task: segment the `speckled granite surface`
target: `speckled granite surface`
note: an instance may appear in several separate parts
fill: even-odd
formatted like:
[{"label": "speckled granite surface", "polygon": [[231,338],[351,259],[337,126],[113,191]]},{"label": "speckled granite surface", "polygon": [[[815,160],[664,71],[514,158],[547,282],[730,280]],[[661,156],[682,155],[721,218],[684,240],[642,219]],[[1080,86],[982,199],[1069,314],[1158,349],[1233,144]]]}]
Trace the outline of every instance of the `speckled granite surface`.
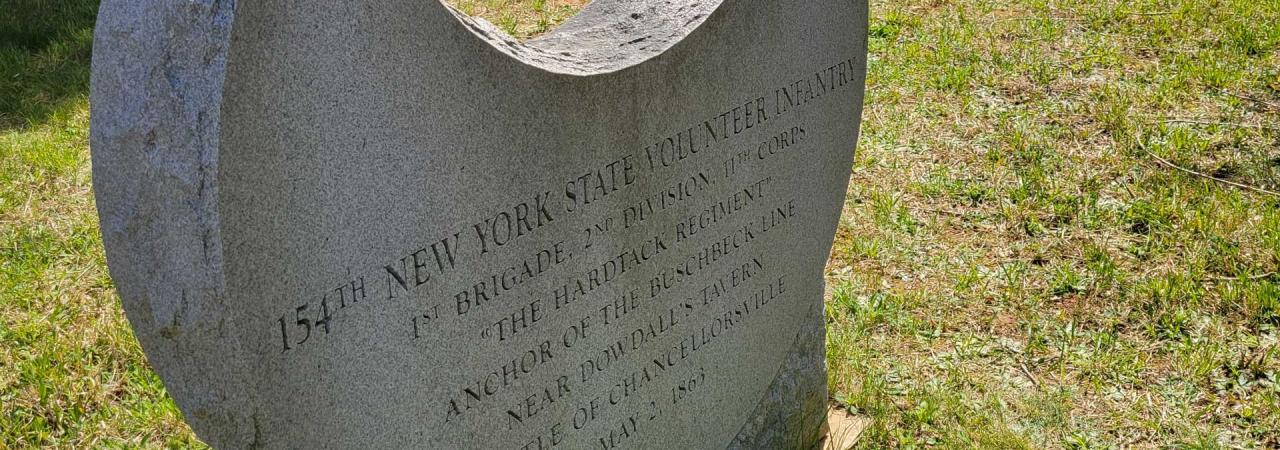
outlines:
[{"label": "speckled granite surface", "polygon": [[91,94],[91,144],[95,193],[110,270],[132,326],[150,361],[199,437],[218,448],[372,447],[377,448],[789,448],[815,439],[826,408],[822,313],[822,274],[848,183],[861,112],[866,58],[866,2],[826,0],[644,1],[598,0],[556,32],[525,44],[512,41],[432,0],[234,1],[104,0],[96,31]]}]

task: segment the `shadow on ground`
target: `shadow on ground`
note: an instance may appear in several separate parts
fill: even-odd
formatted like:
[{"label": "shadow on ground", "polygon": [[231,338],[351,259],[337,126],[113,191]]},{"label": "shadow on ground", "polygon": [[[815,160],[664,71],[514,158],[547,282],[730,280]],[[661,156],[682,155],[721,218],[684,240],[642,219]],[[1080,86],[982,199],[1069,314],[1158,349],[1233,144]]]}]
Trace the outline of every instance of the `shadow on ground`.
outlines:
[{"label": "shadow on ground", "polygon": [[98,2],[93,0],[1,0],[0,5],[0,61],[0,131],[42,124],[52,115],[86,96],[88,92],[92,33]]}]

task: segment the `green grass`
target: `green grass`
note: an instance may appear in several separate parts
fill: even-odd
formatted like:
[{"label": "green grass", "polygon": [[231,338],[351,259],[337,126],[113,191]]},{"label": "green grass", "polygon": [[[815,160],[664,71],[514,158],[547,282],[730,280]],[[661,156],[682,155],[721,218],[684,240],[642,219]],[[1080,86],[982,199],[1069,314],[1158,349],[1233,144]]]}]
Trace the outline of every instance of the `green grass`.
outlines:
[{"label": "green grass", "polygon": [[88,151],[88,68],[96,1],[4,0],[0,17],[0,447],[130,447],[151,444],[190,444],[196,442],[156,375],[150,369],[122,313],[106,270],[90,186]]},{"label": "green grass", "polygon": [[[874,0],[864,129],[846,207],[829,267],[829,365],[832,396],[875,422],[859,444],[865,448],[1106,448],[1111,447],[1280,448],[1280,199],[1180,172],[1159,163],[1152,154],[1199,173],[1280,192],[1280,26],[1280,3],[1260,1],[1100,1]],[[94,1],[0,0],[0,175],[0,447],[199,446],[131,335],[106,272],[89,183],[87,81]],[[571,15],[582,1],[456,1],[462,11],[483,16],[520,38],[543,32]]]},{"label": "green grass", "polygon": [[589,0],[448,0],[447,2],[465,14],[484,18],[516,38],[525,39],[546,32],[578,12]]},{"label": "green grass", "polygon": [[839,238],[830,262],[829,340],[830,384],[836,399],[876,420],[861,444],[865,448],[894,447],[1125,447],[1274,448],[1280,445],[1280,314],[1280,239],[1280,199],[1182,173],[1159,163],[1153,154],[1200,173],[1280,192],[1280,3],[1244,1],[1173,2],[1080,0],[1069,2],[938,1],[874,2],[864,129]]}]

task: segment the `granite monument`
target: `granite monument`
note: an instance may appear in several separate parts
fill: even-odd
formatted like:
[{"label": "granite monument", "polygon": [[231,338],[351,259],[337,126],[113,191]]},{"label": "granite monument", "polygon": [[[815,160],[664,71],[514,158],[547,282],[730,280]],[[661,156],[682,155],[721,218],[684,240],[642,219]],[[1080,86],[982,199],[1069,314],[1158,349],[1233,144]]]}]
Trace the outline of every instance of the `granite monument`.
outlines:
[{"label": "granite monument", "polygon": [[130,321],[149,359],[199,437],[221,448],[803,448],[817,440],[826,407],[822,274],[845,195],[859,127],[866,60],[867,3],[842,0],[597,0],[551,33],[523,43],[433,0],[352,1],[104,0],[94,38],[91,137],[94,186],[109,266]]}]

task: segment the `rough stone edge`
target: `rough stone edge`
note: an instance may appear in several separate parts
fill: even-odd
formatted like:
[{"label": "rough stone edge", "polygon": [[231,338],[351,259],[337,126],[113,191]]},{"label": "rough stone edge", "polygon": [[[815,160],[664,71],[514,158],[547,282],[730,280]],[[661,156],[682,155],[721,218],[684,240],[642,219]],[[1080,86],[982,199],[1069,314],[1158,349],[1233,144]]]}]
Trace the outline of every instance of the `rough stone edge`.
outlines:
[{"label": "rough stone edge", "polygon": [[[216,447],[256,447],[257,441],[251,401],[256,385],[245,383],[244,352],[224,319],[232,312],[226,303],[217,188],[220,107],[236,0],[106,0],[100,6],[93,46],[90,135],[94,191],[109,268],[127,315],[148,359],[180,406],[186,420],[200,437]],[[241,386],[240,390],[221,390],[226,386]]]},{"label": "rough stone edge", "polygon": [[791,351],[780,366],[769,388],[731,443],[728,449],[813,449],[821,440],[827,412],[828,385],[826,362],[824,305],[820,302],[809,314],[817,316],[804,319],[804,324],[794,339]]}]

